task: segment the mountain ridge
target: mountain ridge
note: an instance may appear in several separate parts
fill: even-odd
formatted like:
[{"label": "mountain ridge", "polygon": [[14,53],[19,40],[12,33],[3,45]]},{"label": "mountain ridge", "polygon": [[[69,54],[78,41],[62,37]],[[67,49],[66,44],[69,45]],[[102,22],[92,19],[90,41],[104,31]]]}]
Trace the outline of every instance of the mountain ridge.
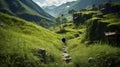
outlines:
[{"label": "mountain ridge", "polygon": [[31,0],[1,0],[0,3],[0,12],[6,13],[11,15],[19,17],[29,21],[36,22],[34,23],[40,24],[40,22],[42,19],[46,20],[49,25],[48,26],[54,25],[54,19],[53,21],[54,17],[45,12],[44,10]]},{"label": "mountain ridge", "polygon": [[53,9],[49,9],[50,7],[51,6],[44,8],[45,11],[52,15],[56,17],[60,16],[60,15],[65,13],[63,12],[66,12],[69,8],[69,7],[73,6],[76,2],[77,1],[71,1],[73,2],[68,2],[63,4],[59,6],[54,7]]},{"label": "mountain ridge", "polygon": [[120,2],[120,0],[78,0],[77,3],[70,8],[71,9],[79,10],[87,8],[92,7],[93,3],[94,4],[98,6],[100,4],[106,3],[111,1],[112,2]]}]

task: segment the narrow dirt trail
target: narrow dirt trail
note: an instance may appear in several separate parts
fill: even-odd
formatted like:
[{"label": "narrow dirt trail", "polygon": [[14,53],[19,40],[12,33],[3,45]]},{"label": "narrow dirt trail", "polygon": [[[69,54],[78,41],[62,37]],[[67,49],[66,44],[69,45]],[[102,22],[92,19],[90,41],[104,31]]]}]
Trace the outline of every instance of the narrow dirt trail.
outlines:
[{"label": "narrow dirt trail", "polygon": [[68,53],[67,46],[63,46],[62,49],[62,58],[65,63],[70,63],[71,61],[71,57]]}]

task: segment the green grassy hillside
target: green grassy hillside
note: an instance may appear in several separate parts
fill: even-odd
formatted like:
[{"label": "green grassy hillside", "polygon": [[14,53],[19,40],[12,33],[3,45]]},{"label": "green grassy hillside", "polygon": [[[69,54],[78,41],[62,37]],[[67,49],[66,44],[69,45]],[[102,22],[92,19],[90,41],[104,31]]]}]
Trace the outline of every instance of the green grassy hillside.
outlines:
[{"label": "green grassy hillside", "polygon": [[40,21],[44,19],[46,22],[47,20],[48,25],[45,26],[50,26],[54,25],[54,19],[53,21],[54,17],[53,17],[44,11],[44,10],[31,0],[1,0],[0,3],[0,12],[6,13],[12,15],[22,18],[26,20],[30,21],[34,22],[33,21],[38,24],[42,23]]},{"label": "green grassy hillside", "polygon": [[[68,52],[70,55],[72,59],[72,66],[75,67],[91,67],[89,66],[96,67],[119,67],[120,65],[120,48],[115,46],[115,45],[112,46],[107,43],[105,43],[101,41],[96,42],[94,43],[88,44],[89,40],[86,39],[85,36],[86,38],[86,33],[90,31],[86,31],[87,29],[85,25],[80,25],[80,26],[76,28],[77,27],[73,24],[71,23],[67,23],[62,25],[64,28],[65,29],[60,31],[59,27],[55,28],[54,31],[59,34],[66,37],[67,38],[67,42]],[[89,59],[91,58],[93,59],[92,63],[89,63]],[[97,34],[93,36],[93,38],[97,36],[99,34]],[[85,40],[83,43],[83,39],[85,39]]]},{"label": "green grassy hillside", "polygon": [[[72,62],[74,66],[75,67],[119,67],[120,65],[120,44],[116,45],[116,43],[112,44],[109,44],[106,37],[105,36],[105,32],[115,32],[120,33],[120,15],[119,10],[117,11],[112,10],[115,5],[119,5],[120,8],[120,3],[111,3],[112,7],[109,10],[111,11],[106,11],[106,13],[102,12],[99,10],[93,10],[79,11],[73,14],[78,15],[76,16],[80,18],[76,20],[78,21],[77,22],[73,21],[72,23],[67,23],[60,25],[52,30],[61,35],[66,36],[67,40],[67,44],[68,50],[69,53],[72,58]],[[60,26],[64,29],[60,30]],[[118,37],[119,39],[119,36]]]},{"label": "green grassy hillside", "polygon": [[[62,44],[60,40],[59,41],[60,36],[45,29],[39,26],[24,20],[11,16],[1,13],[0,14],[0,45],[0,67],[39,67],[48,65],[50,66],[54,65],[53,66],[57,63],[62,63],[61,55],[61,51],[59,49],[61,48]],[[40,47],[45,49],[47,53],[47,57],[46,64],[45,64],[39,60],[42,59],[36,55]],[[49,65],[50,64],[52,65]]]}]

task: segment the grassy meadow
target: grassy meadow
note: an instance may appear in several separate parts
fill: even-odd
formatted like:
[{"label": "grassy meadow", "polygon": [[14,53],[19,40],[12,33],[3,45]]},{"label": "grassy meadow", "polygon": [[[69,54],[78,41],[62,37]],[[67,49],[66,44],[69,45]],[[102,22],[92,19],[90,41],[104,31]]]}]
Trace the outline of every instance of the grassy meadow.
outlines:
[{"label": "grassy meadow", "polygon": [[61,51],[60,51],[62,44],[60,40],[60,35],[55,34],[55,33],[45,29],[31,22],[31,23],[27,21],[11,16],[1,13],[0,14],[0,18],[1,16],[0,23],[1,24],[0,31],[0,58],[1,62],[0,63],[0,67],[35,67],[46,66],[46,64],[44,64],[39,60],[42,58],[40,58],[36,55],[38,50],[41,48],[44,48],[46,50],[47,54],[47,58],[46,62],[48,66],[50,64],[55,65],[57,63],[62,63],[61,55]]},{"label": "grassy meadow", "polygon": [[[120,21],[119,16],[120,18],[120,13],[110,13],[102,15],[102,17],[99,17],[98,14],[101,14],[101,11],[97,10],[89,10],[87,11],[79,11],[75,13],[81,20],[79,20],[79,25],[77,22],[77,24],[73,21],[67,22],[56,27],[49,29],[49,30],[42,27],[38,25],[33,22],[29,22],[19,18],[5,14],[4,14],[0,12],[0,67],[120,67],[120,49],[118,44],[116,47],[116,44],[108,44],[105,37],[105,32],[120,32]],[[65,45],[61,42],[61,38],[63,37],[66,37],[67,41],[67,45],[66,45],[69,55],[70,53],[71,59],[72,59],[70,63],[65,63],[62,56],[62,47]],[[46,54],[45,59],[44,59],[40,56],[38,52],[40,48],[44,48],[46,52]],[[45,62],[41,61],[41,60],[45,60],[43,61]]]}]

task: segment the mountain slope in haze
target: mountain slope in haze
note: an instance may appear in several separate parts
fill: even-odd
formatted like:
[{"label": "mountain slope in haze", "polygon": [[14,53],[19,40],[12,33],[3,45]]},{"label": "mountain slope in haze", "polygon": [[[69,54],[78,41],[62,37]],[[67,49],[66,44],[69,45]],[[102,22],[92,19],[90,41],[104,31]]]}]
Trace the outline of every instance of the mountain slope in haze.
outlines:
[{"label": "mountain slope in haze", "polygon": [[[78,10],[87,8],[92,7],[93,4],[97,5],[111,1],[109,0],[78,0],[76,4],[69,8],[72,9]],[[113,2],[120,2],[120,0],[111,0],[112,3]]]},{"label": "mountain slope in haze", "polygon": [[[33,23],[31,23],[27,21],[11,16],[4,14],[0,12],[0,43],[0,67],[9,67],[13,66],[16,67],[43,67],[50,63],[54,65],[56,63],[62,62],[61,61],[60,57],[61,59],[60,49],[62,45],[61,41],[59,41],[59,35],[56,34]],[[40,48],[45,49],[47,53],[46,59],[47,60],[43,62],[40,60],[44,59],[38,54],[38,51]],[[43,63],[47,62],[46,63],[46,64]]]},{"label": "mountain slope in haze", "polygon": [[46,6],[42,8],[47,11],[50,10],[54,9],[58,6],[53,5],[51,6]]},{"label": "mountain slope in haze", "polygon": [[57,15],[54,13],[54,9],[58,6],[53,5],[51,6],[47,6],[43,7],[44,10],[51,15],[55,17]]},{"label": "mountain slope in haze", "polygon": [[47,21],[52,23],[47,23],[50,25],[51,25],[55,24],[51,22],[53,21],[54,17],[53,17],[45,12],[45,11],[31,0],[0,0],[0,10],[1,12],[16,16],[22,18],[26,20],[35,22],[39,24],[42,18],[43,19]]},{"label": "mountain slope in haze", "polygon": [[61,15],[62,14],[66,13],[67,10],[77,2],[75,1],[71,2],[68,2],[63,4],[59,6],[53,6],[55,7],[51,9],[51,7],[54,7],[52,6],[51,6],[43,8],[44,10],[55,17],[57,17]]}]

